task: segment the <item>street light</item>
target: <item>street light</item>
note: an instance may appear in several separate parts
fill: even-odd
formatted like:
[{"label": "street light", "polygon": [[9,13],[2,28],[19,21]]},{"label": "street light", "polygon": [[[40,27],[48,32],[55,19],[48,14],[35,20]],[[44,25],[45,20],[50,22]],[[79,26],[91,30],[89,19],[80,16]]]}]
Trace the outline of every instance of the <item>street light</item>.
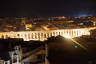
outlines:
[{"label": "street light", "polygon": [[70,39],[72,37],[68,34],[64,35],[64,37]]}]

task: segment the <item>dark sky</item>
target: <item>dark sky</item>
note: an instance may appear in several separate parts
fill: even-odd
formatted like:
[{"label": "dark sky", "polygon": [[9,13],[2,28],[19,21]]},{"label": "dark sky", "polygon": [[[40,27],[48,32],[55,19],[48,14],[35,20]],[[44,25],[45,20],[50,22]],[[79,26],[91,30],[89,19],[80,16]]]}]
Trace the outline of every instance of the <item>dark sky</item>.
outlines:
[{"label": "dark sky", "polygon": [[27,17],[34,16],[64,16],[71,17],[69,16],[74,17],[85,15],[96,15],[96,1],[94,0],[7,0],[3,1],[5,0],[0,0],[0,17],[4,17],[9,16],[13,17],[16,16],[16,17],[21,16],[29,16]]}]

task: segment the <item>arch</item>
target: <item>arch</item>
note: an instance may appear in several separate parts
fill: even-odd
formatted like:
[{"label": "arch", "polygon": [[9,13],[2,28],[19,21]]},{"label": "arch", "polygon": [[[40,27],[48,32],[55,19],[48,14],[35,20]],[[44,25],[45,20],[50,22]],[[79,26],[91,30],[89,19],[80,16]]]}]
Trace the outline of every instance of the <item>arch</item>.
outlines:
[{"label": "arch", "polygon": [[0,38],[4,38],[4,39],[9,37],[12,38],[23,38],[25,40],[45,40],[47,38],[54,36],[58,36],[59,35],[63,36],[67,34],[68,34],[72,37],[76,37],[84,35],[90,35],[89,32],[90,34],[89,30],[90,32],[89,28],[87,29],[70,29],[58,30],[44,31],[33,31],[27,32],[29,31],[25,32],[27,31],[19,32],[4,32],[0,33]]},{"label": "arch", "polygon": [[34,35],[35,34],[31,33],[31,38],[34,39]]},{"label": "arch", "polygon": [[7,34],[6,33],[5,38],[9,38]]},{"label": "arch", "polygon": [[53,36],[56,36],[55,33],[56,32],[53,32]]},{"label": "arch", "polygon": [[3,38],[4,40],[4,35],[2,33],[1,38]]},{"label": "arch", "polygon": [[41,32],[41,38],[45,37],[44,36],[43,32],[42,34]]},{"label": "arch", "polygon": [[37,39],[37,33],[35,33],[35,39]]},{"label": "arch", "polygon": [[28,39],[32,38],[30,37],[30,33],[28,33]]},{"label": "arch", "polygon": [[50,34],[51,38],[52,36],[52,31]]},{"label": "arch", "polygon": [[20,36],[20,34],[17,34],[18,39]]},{"label": "arch", "polygon": [[49,33],[47,31],[46,35],[48,39],[49,37]]},{"label": "arch", "polygon": [[61,34],[59,31],[59,36]]},{"label": "arch", "polygon": [[24,37],[25,35],[25,39],[27,39],[27,36],[25,32]]},{"label": "arch", "polygon": [[44,35],[44,38],[47,38],[46,32]]}]

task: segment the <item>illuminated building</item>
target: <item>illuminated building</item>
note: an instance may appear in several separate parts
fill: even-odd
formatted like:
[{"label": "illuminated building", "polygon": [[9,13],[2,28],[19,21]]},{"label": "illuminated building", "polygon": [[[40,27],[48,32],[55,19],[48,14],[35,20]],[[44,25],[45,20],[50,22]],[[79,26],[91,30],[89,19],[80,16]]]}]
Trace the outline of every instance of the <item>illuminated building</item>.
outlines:
[{"label": "illuminated building", "polygon": [[27,31],[28,29],[30,31],[32,28],[32,24],[26,24],[25,26]]},{"label": "illuminated building", "polygon": [[33,40],[38,40],[42,41],[47,40],[47,38],[54,36],[56,36],[60,35],[64,37],[66,37],[66,35],[68,35],[72,38],[77,37],[84,35],[90,35],[90,30],[95,29],[96,29],[95,27],[91,27],[93,28],[87,28],[73,29],[69,29],[55,30],[41,31],[28,31],[14,32],[0,32],[0,38],[5,38],[3,39],[10,38],[22,38],[26,41]]}]

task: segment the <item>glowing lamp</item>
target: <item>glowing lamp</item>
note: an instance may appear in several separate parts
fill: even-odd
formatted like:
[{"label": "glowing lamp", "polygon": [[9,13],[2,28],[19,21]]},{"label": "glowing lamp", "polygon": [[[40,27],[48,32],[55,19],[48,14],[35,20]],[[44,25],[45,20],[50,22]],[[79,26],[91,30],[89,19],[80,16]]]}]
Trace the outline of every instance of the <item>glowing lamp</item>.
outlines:
[{"label": "glowing lamp", "polygon": [[71,38],[71,36],[67,34],[63,36],[66,38]]}]

